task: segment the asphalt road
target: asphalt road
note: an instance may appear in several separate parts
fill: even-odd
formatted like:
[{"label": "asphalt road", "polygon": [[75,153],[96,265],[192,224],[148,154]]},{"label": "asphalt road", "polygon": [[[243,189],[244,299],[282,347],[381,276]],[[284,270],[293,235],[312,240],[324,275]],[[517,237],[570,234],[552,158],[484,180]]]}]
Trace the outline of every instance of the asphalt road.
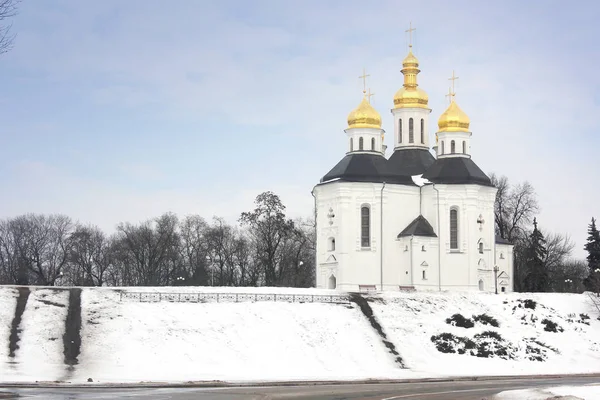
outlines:
[{"label": "asphalt road", "polygon": [[123,399],[192,400],[268,400],[272,399],[317,400],[340,400],[345,399],[356,400],[474,400],[491,399],[493,395],[505,390],[555,386],[600,384],[600,377],[564,377],[562,378],[489,380],[485,381],[470,381],[382,384],[359,384],[263,387],[227,388],[151,388],[131,389],[85,388],[0,388],[0,393],[14,393],[22,399],[71,400]]}]

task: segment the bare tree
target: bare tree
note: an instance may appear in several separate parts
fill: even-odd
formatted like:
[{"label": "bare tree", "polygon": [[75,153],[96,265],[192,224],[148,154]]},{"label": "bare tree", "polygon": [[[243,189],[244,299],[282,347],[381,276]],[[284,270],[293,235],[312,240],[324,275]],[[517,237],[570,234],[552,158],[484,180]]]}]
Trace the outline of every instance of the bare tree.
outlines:
[{"label": "bare tree", "polygon": [[243,225],[248,227],[248,232],[252,238],[256,253],[256,259],[262,266],[264,271],[265,285],[270,286],[279,284],[278,279],[282,274],[279,270],[282,266],[280,263],[282,254],[281,249],[287,237],[292,234],[294,227],[294,223],[285,216],[285,207],[278,196],[271,192],[265,192],[258,195],[255,200],[255,209],[250,212],[244,212],[241,216],[240,221]]},{"label": "bare tree", "polygon": [[539,207],[534,188],[529,182],[524,182],[511,187],[506,176],[499,177],[492,173],[490,177],[492,183],[498,190],[496,195],[495,208],[495,214],[496,232],[499,236],[512,242],[522,238],[530,225],[534,216],[539,212]]},{"label": "bare tree", "polygon": [[580,293],[585,290],[584,282],[588,275],[589,271],[586,261],[569,259],[555,265],[550,268],[550,289],[555,292],[569,292]]},{"label": "bare tree", "polygon": [[233,254],[235,246],[236,235],[234,227],[226,223],[223,218],[213,217],[213,223],[209,229],[208,233],[210,254],[209,258],[212,270],[211,277],[212,285],[225,286],[231,286],[236,284],[237,277],[236,274],[236,267]]},{"label": "bare tree", "polygon": [[123,278],[123,283],[127,285],[156,286],[167,285],[174,282],[176,273],[179,269],[179,236],[177,230],[178,220],[174,214],[166,213],[156,219],[142,223],[137,226],[127,223],[120,223],[117,228],[119,240],[116,253]]},{"label": "bare tree", "polygon": [[25,265],[19,262],[19,253],[15,241],[15,237],[11,228],[10,220],[2,220],[0,223],[0,284],[15,284],[25,285],[29,283],[27,269],[22,269]]},{"label": "bare tree", "polygon": [[17,6],[20,0],[0,0],[0,55],[7,52],[12,48],[14,41],[15,35],[11,33],[12,23],[8,23],[7,20],[13,17],[17,14]]},{"label": "bare tree", "polygon": [[207,257],[209,254],[209,240],[208,236],[209,226],[203,218],[197,215],[189,215],[180,224],[180,232],[181,242],[180,249],[182,273],[184,279],[180,284],[191,285],[207,285],[208,281],[208,264]]},{"label": "bare tree", "polygon": [[103,286],[105,282],[105,276],[107,272],[113,265],[113,259],[112,244],[103,232],[96,226],[86,225],[77,225],[69,240],[69,259],[72,266],[71,275],[71,280],[73,284],[80,286]]},{"label": "bare tree", "polygon": [[51,286],[55,285],[62,276],[65,269],[68,265],[68,241],[73,225],[69,217],[62,215],[51,215],[27,214],[9,220],[8,227],[14,258],[17,264],[17,283],[24,284],[35,284]]},{"label": "bare tree", "polygon": [[546,240],[546,245],[547,255],[544,261],[547,269],[551,270],[564,263],[570,256],[575,246],[574,242],[571,240],[569,235],[563,235],[559,233],[553,233],[545,232],[544,236]]}]

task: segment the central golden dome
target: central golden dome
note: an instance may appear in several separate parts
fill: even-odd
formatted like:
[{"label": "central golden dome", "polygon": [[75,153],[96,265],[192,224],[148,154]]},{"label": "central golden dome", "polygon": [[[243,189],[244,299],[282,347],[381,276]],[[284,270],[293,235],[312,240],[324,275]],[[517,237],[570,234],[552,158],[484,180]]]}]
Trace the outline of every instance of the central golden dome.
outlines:
[{"label": "central golden dome", "polygon": [[403,68],[401,71],[404,76],[404,86],[397,91],[394,97],[394,108],[428,108],[428,96],[426,92],[418,87],[417,80],[417,76],[420,71],[418,68],[419,64],[418,59],[414,55],[411,48],[408,55],[403,61]]},{"label": "central golden dome", "polygon": [[381,129],[381,117],[379,113],[374,109],[366,99],[364,96],[361,102],[358,107],[351,112],[348,116],[348,128],[370,128]]},{"label": "central golden dome", "polygon": [[452,100],[451,103],[444,113],[440,117],[438,121],[439,132],[468,132],[470,121],[469,117],[461,110],[454,100]]}]

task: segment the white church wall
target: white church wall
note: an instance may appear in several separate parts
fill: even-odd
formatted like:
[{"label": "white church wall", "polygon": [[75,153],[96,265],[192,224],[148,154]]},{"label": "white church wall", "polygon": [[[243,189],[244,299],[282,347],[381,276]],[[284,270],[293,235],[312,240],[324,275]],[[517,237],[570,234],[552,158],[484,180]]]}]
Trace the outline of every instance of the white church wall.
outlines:
[{"label": "white church wall", "polygon": [[[381,271],[380,266],[380,212],[381,190],[382,184],[374,183],[361,183],[333,182],[325,185],[318,185],[315,189],[315,194],[319,211],[317,239],[318,269],[323,270],[326,259],[326,251],[328,240],[335,226],[336,249],[335,253],[338,264],[343,267],[337,269],[336,288],[343,290],[358,290],[358,285],[375,285],[380,288]],[[370,247],[361,247],[361,208],[364,204],[370,208]],[[326,284],[323,271],[317,273],[317,287],[324,288]],[[326,214],[335,214],[331,225]]]},{"label": "white church wall", "polygon": [[384,206],[383,210],[384,232],[383,256],[384,284],[384,289],[397,290],[400,285],[407,285],[407,277],[404,271],[409,259],[404,249],[398,242],[397,236],[419,215],[419,188],[415,186],[399,185],[387,184],[384,190]]},{"label": "white church wall", "polygon": [[[400,243],[407,260],[403,265],[404,268],[400,271],[403,278],[402,286],[411,286],[418,290],[439,290],[438,284],[439,280],[438,258],[439,256],[437,238],[415,236],[413,237],[404,237],[400,239]],[[399,290],[396,286],[395,290]]]},{"label": "white church wall", "polygon": [[496,264],[499,268],[498,275],[498,291],[502,293],[502,287],[504,287],[504,292],[512,292],[514,289],[514,276],[513,253],[514,246],[507,244],[496,244]]},{"label": "white church wall", "polygon": [[[429,194],[427,203],[424,207],[424,215],[437,231],[437,194],[435,189],[439,190],[440,220],[438,235],[440,239],[441,253],[441,285],[443,290],[479,290],[480,269],[487,271],[493,269],[493,246],[494,242],[493,207],[496,189],[475,185],[432,185],[423,190]],[[458,234],[458,245],[456,249],[451,248],[450,237],[450,212],[453,208],[457,210]],[[479,253],[478,243],[482,239],[484,243],[483,253]],[[481,224],[477,223],[477,219],[485,221]]]}]

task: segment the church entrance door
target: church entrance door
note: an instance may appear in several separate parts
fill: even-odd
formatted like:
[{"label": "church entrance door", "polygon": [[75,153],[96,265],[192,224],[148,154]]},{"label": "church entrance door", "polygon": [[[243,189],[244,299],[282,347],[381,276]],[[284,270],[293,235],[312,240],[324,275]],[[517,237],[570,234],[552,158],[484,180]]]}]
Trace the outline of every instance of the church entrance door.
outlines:
[{"label": "church entrance door", "polygon": [[479,281],[479,289],[480,291],[484,291],[484,282],[481,278]]}]

